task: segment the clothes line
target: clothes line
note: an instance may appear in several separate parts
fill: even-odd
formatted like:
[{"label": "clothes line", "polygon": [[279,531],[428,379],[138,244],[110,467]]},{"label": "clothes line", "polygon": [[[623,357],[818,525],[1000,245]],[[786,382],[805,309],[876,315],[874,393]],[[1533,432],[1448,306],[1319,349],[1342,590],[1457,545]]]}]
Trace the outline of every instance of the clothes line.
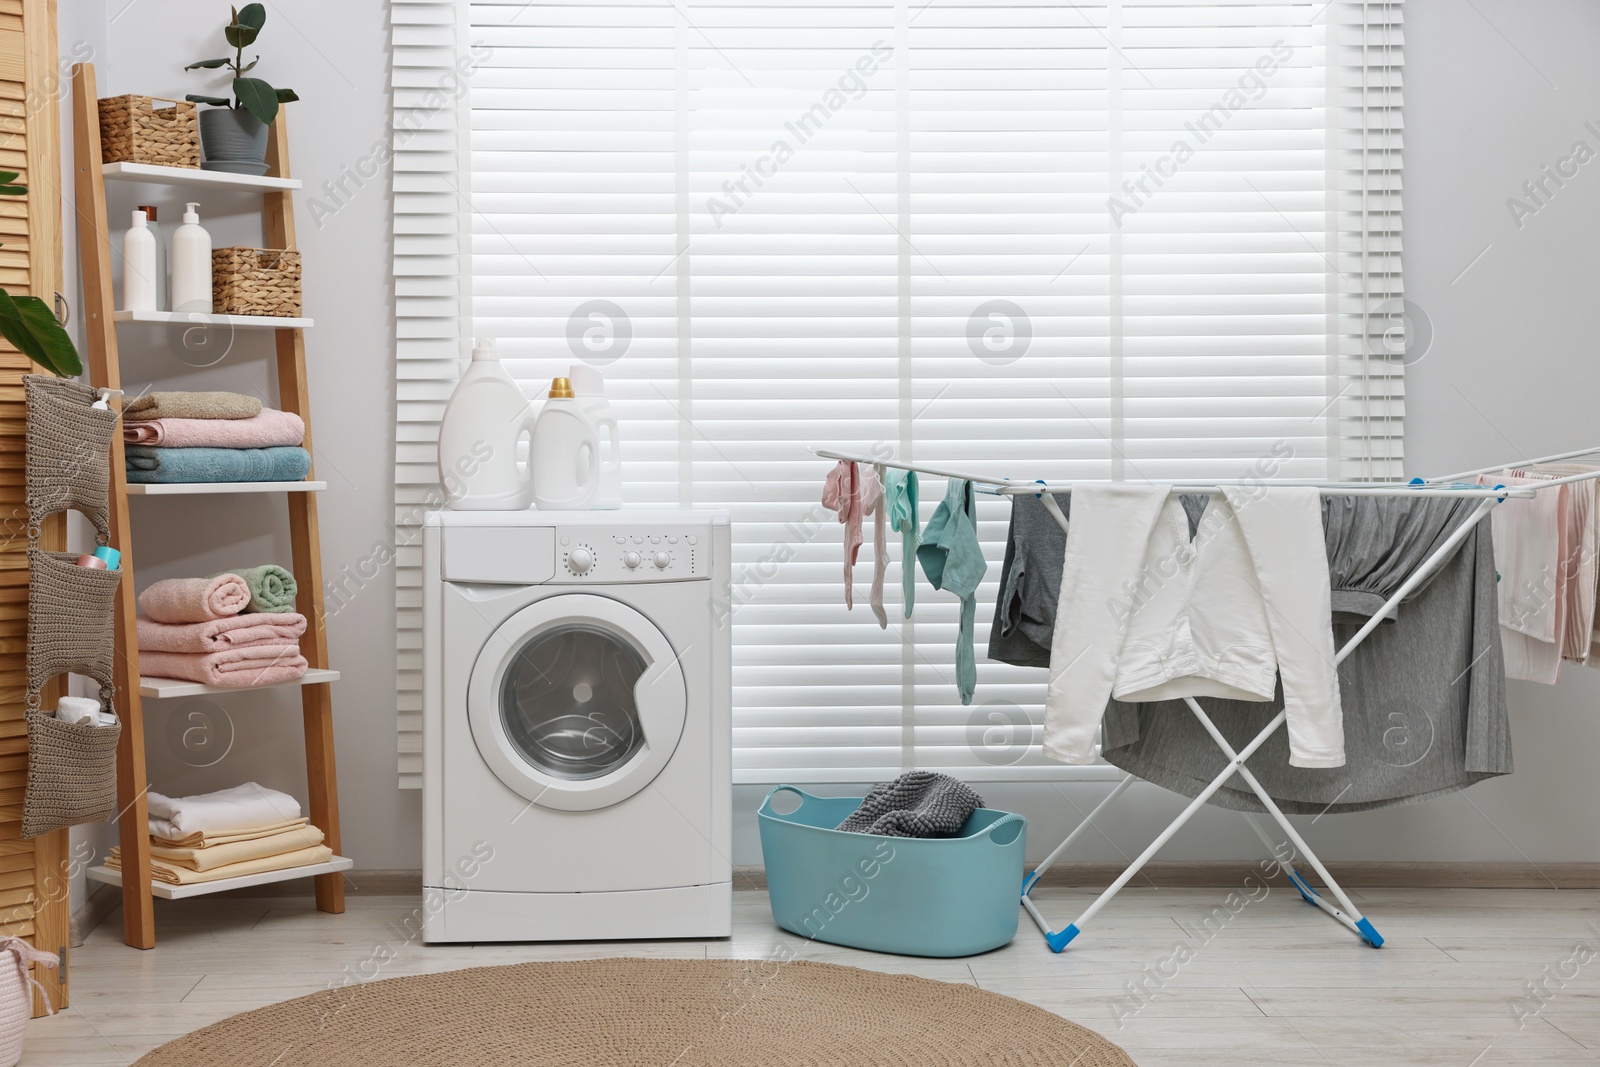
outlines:
[{"label": "clothes line", "polygon": [[[1593,447],[1470,470],[1424,480],[1429,484],[1458,481],[1512,469],[1521,469],[1586,457],[1600,455],[1600,446]],[[1591,474],[1571,476],[1566,481],[1585,480],[1595,476]]]},{"label": "clothes line", "polygon": [[[1342,483],[1310,480],[1216,479],[1207,481],[1177,480],[1170,483],[1134,481],[1125,484],[1170,484],[1175,495],[1219,494],[1224,486],[1253,486],[1260,485],[1314,487],[1320,489],[1325,496],[1370,496],[1480,498],[1533,498],[1538,490],[1561,483],[1556,479],[1538,487],[1496,488],[1473,485],[1390,483]],[[935,477],[951,478],[992,487],[998,495],[1070,493],[1075,482],[1028,480],[999,477],[822,448],[811,448],[819,458],[895,468]],[[1566,480],[1600,477],[1600,471],[1592,475],[1582,475]],[[1084,480],[1084,484],[1105,484],[1107,480]]]}]

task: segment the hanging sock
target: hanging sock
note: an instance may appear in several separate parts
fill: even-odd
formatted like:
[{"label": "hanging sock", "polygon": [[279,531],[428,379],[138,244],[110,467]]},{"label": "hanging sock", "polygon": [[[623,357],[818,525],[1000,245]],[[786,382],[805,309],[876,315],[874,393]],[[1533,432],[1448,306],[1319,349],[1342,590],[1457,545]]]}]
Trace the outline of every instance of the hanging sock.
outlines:
[{"label": "hanging sock", "polygon": [[915,552],[932,587],[950,591],[961,599],[960,622],[956,647],[956,666],[958,691],[963,705],[970,704],[975,691],[976,677],[973,637],[976,593],[987,567],[977,535],[974,491],[970,482],[952,478],[948,482],[947,493],[924,531],[924,542]]},{"label": "hanging sock", "polygon": [[874,566],[870,597],[870,606],[881,629],[887,629],[887,617],[883,604],[883,584],[886,566],[885,496],[882,466],[876,465],[861,472],[861,495],[865,512],[873,513],[874,519]]},{"label": "hanging sock", "polygon": [[827,477],[821,500],[823,506],[837,513],[839,522],[845,526],[844,545],[844,598],[847,609],[853,609],[853,571],[862,541],[862,504],[859,473],[856,463],[849,461],[839,461]]},{"label": "hanging sock", "polygon": [[915,560],[921,540],[918,524],[918,477],[916,472],[886,469],[884,479],[884,493],[882,510],[886,512],[893,528],[902,534],[903,548],[902,576],[903,592],[903,614],[908,620],[912,616],[915,598]]}]

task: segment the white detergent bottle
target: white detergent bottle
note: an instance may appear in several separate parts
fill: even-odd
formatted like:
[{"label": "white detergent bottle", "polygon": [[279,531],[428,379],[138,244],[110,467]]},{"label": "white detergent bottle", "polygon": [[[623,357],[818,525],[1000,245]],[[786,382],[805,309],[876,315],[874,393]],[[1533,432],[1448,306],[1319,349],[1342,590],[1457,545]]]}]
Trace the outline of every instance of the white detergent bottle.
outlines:
[{"label": "white detergent bottle", "polygon": [[440,425],[438,456],[440,476],[450,510],[526,510],[533,500],[530,472],[517,460],[518,441],[534,431],[535,411],[500,362],[494,339],[478,339],[469,366],[452,393]]},{"label": "white detergent bottle", "polygon": [[158,309],[156,278],[157,265],[155,239],[148,226],[145,213],[139,209],[131,213],[132,224],[124,235],[122,247],[123,273],[123,309],[129,311],[154,311]]},{"label": "white detergent bottle", "polygon": [[575,397],[568,377],[553,378],[549,394],[535,424],[530,451],[534,502],[540,510],[568,511],[593,509],[599,485],[599,447],[596,431]]},{"label": "white detergent bottle", "polygon": [[622,481],[618,424],[605,393],[603,373],[595,367],[581,364],[570,366],[569,376],[578,405],[590,422],[597,436],[599,452],[599,483],[592,507],[597,510],[616,510],[622,506]]},{"label": "white detergent bottle", "polygon": [[212,246],[210,235],[199,223],[198,202],[188,202],[181,224],[172,234],[169,261],[171,274],[169,289],[170,311],[209,314],[213,311],[213,279]]}]

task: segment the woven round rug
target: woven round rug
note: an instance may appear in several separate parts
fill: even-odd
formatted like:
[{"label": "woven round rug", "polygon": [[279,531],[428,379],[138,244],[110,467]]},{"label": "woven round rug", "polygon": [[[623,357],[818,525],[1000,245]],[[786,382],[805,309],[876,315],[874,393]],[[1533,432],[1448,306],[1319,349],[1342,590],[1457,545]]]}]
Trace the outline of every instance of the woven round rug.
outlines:
[{"label": "woven round rug", "polygon": [[943,1067],[1130,1067],[1134,1063],[1120,1048],[1088,1029],[1020,1001],[967,986],[821,963],[750,960],[622,959],[527,964],[386,979],[329,990],[228,1018],[160,1047],[139,1060],[136,1067],[660,1067],[866,1067],[924,1065]]}]

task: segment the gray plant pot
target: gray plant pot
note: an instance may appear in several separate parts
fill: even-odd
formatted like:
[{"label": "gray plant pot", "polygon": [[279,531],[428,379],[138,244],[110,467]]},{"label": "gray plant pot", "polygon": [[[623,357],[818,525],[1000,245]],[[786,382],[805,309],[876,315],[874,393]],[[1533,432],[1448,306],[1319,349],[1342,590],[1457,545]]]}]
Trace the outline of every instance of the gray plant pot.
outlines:
[{"label": "gray plant pot", "polygon": [[265,125],[244,109],[216,107],[202,110],[198,116],[204,157],[203,169],[258,175],[264,175],[268,169],[265,160],[268,131]]}]

